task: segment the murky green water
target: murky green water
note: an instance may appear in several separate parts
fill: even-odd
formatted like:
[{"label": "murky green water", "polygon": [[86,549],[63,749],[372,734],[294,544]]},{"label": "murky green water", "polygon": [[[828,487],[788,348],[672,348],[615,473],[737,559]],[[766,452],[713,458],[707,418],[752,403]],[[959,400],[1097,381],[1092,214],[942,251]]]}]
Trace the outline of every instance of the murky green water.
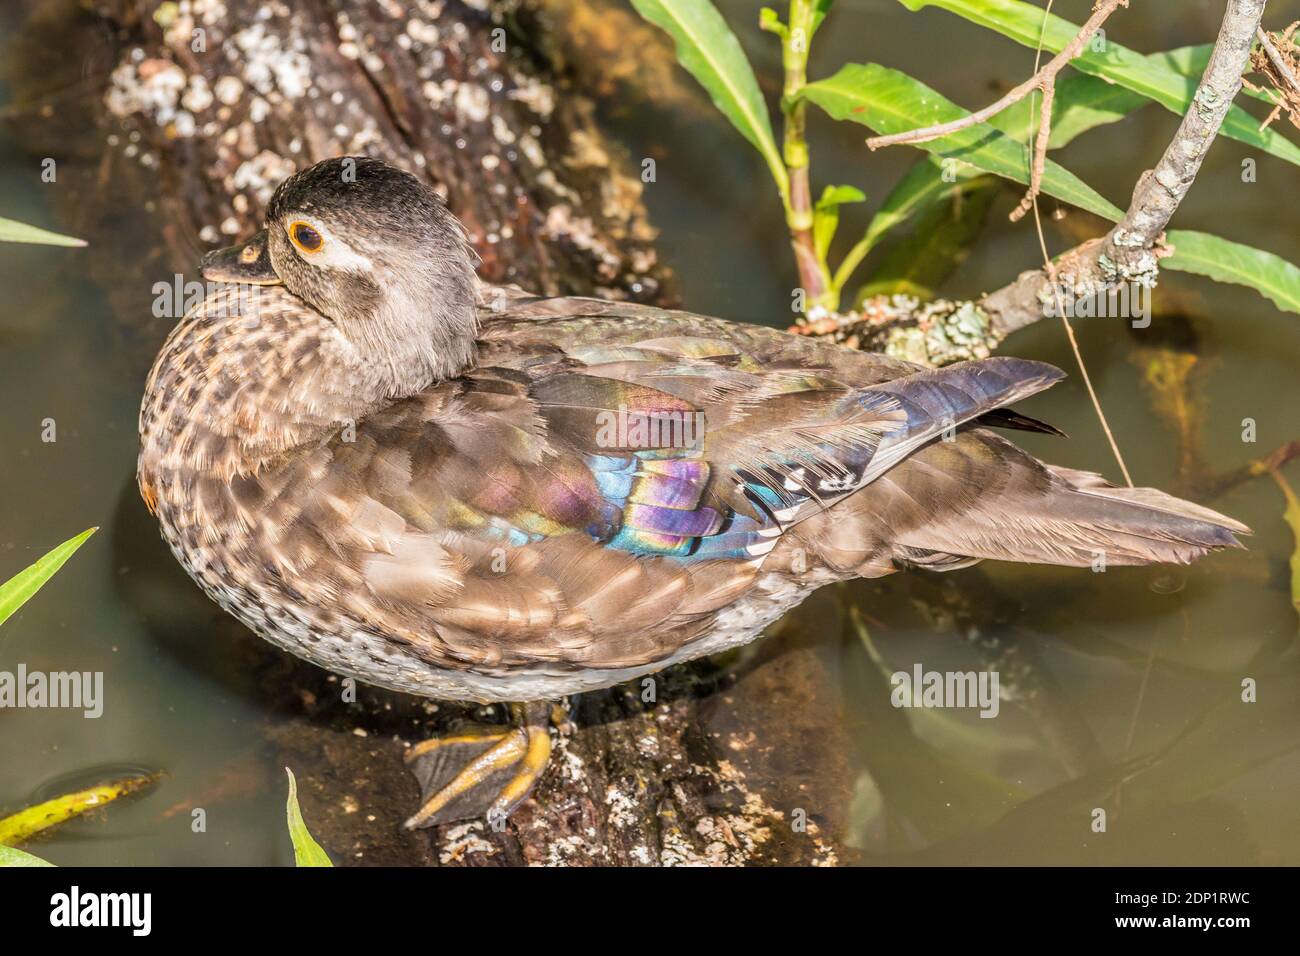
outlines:
[{"label": "murky green water", "polygon": [[[851,801],[831,794],[815,776],[802,782],[810,812],[845,821],[868,860],[966,862],[1299,863],[1300,696],[1286,560],[1293,545],[1277,487],[1264,477],[1208,503],[1254,527],[1248,550],[1214,557],[1188,569],[1114,569],[1106,573],[992,564],[943,576],[904,575],[844,587],[796,614],[831,675],[858,782]],[[57,863],[287,863],[279,769],[267,766],[259,727],[271,705],[241,683],[229,656],[231,628],[172,565],[134,493],[135,417],[149,350],[123,346],[104,290],[79,277],[77,250],[5,246],[0,247],[0,491],[0,575],[9,575],[85,526],[102,529],[48,588],[0,631],[0,668],[103,671],[107,697],[101,719],[53,710],[0,712],[0,808],[15,808],[115,766],[166,769],[166,785],[95,820],[73,823],[34,849]],[[1156,295],[1157,320],[1143,332],[1111,319],[1078,322],[1079,341],[1137,483],[1179,490],[1177,434],[1157,413],[1140,379],[1154,348],[1194,340],[1193,390],[1205,407],[1198,434],[1212,469],[1229,469],[1300,435],[1300,322],[1249,291],[1168,273]],[[640,107],[607,117],[634,157],[654,156],[659,170],[645,197],[688,308],[738,320],[783,325],[794,278],[767,173],[730,129],[708,119],[683,120]],[[827,74],[844,61],[873,59],[908,71],[965,105],[981,104],[1028,73],[1033,53],[938,11],[913,14],[886,0],[840,0],[817,45],[814,74]],[[1220,139],[1176,221],[1300,259],[1289,203],[1300,182],[1300,170],[1261,158],[1257,183],[1240,181],[1245,148]],[[1135,121],[1091,132],[1055,157],[1122,206],[1139,171],[1155,162],[1177,121],[1152,105]],[[889,706],[887,674],[920,663],[930,670],[997,668],[1016,693],[992,721],[969,711],[898,711]],[[1077,375],[1024,407],[1073,437],[1020,436],[1021,444],[1050,462],[1117,474]],[[915,156],[904,149],[868,155],[860,127],[835,127],[818,115],[812,124],[816,181],[858,184],[877,203]],[[1002,195],[979,247],[942,291],[967,296],[1001,285],[1038,258],[1031,227],[1005,221],[1016,194]],[[1210,39],[1222,4],[1195,0],[1170,18],[1165,4],[1136,5],[1112,24],[1110,37],[1138,49],[1157,50]],[[0,214],[60,229],[36,159],[0,138]],[[1075,369],[1059,324],[1044,322],[1014,337],[1004,351]],[[776,47],[754,27],[755,5],[727,0],[721,6],[765,76],[775,77]],[[1072,245],[1090,225],[1076,215],[1048,228],[1053,251]],[[193,834],[186,800],[208,807],[208,833]],[[852,607],[865,617],[871,653],[847,620]],[[1110,808],[1109,832],[1091,833],[1090,812]],[[113,244],[122,225],[107,221],[91,241]],[[1258,703],[1239,702],[1244,678],[1257,682]],[[849,238],[866,220],[847,212],[840,234]],[[1116,800],[1116,764],[1135,773]],[[1257,444],[1241,441],[1244,418],[1257,421]],[[1087,3],[1062,3],[1058,12],[1078,20]],[[45,419],[55,420],[57,441],[41,441]],[[1284,23],[1292,5],[1278,3],[1269,16]],[[166,323],[140,323],[160,342]]]}]

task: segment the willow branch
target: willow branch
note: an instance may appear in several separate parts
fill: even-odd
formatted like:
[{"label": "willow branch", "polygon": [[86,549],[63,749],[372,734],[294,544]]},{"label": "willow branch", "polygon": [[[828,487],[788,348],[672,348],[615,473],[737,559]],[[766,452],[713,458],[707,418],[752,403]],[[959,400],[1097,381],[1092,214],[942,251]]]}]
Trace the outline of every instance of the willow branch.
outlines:
[{"label": "willow branch", "polygon": [[[1264,11],[1265,0],[1228,0],[1223,22],[1207,67],[1181,124],[1157,166],[1140,177],[1127,213],[1108,235],[1070,250],[1057,261],[1055,270],[1067,296],[1096,295],[1126,281],[1154,285],[1160,256],[1168,251],[1158,247],[1167,224],[1186,195],[1242,83],[1254,37]],[[980,299],[979,306],[988,314],[992,333],[999,339],[1044,317],[1044,302],[1052,297],[1053,283],[1044,269],[1023,273],[1015,282]]]},{"label": "willow branch", "polygon": [[1068,250],[1046,268],[1026,271],[1010,284],[975,301],[936,300],[921,306],[906,296],[877,297],[865,303],[858,314],[836,315],[791,330],[799,333],[830,338],[854,347],[887,352],[916,361],[936,364],[985,356],[1010,334],[1045,317],[1059,299],[1065,303],[1104,294],[1125,283],[1155,284],[1159,258],[1171,251],[1161,243],[1165,227],[1190,188],[1205,155],[1242,84],[1254,36],[1264,13],[1265,0],[1227,0],[1224,17],[1212,54],[1188,110],[1156,168],[1140,176],[1127,213],[1111,232]]}]

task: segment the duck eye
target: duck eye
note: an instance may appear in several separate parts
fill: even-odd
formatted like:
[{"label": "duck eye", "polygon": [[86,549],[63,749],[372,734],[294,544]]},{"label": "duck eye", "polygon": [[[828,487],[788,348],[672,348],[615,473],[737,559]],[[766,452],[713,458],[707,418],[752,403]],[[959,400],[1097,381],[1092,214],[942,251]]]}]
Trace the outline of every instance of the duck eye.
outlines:
[{"label": "duck eye", "polygon": [[295,245],[304,252],[311,253],[319,251],[323,244],[323,238],[315,229],[306,223],[300,221],[292,224],[289,231],[290,236]]}]

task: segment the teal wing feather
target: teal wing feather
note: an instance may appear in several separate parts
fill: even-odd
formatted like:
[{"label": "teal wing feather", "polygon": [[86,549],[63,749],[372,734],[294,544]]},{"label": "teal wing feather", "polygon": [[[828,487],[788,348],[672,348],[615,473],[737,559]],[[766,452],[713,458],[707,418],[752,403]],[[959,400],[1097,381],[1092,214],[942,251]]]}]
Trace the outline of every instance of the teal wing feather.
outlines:
[{"label": "teal wing feather", "polygon": [[[1049,386],[1062,375],[1050,365],[1003,357],[934,371],[914,370],[903,378],[862,386],[847,381],[843,371],[795,359],[761,362],[738,344],[710,335],[690,335],[678,330],[676,335],[651,335],[630,341],[571,345],[539,364],[532,349],[499,350],[493,357],[508,364],[479,368],[467,381],[472,392],[502,378],[518,382],[517,401],[536,422],[531,431],[545,447],[520,465],[510,499],[482,493],[463,495],[468,513],[491,529],[507,528],[512,543],[581,530],[602,548],[685,560],[752,559],[767,553],[785,530],[866,485],[923,444],[995,408]],[[491,475],[494,453],[460,452],[475,464],[471,473]],[[489,428],[474,434],[476,442],[496,434]],[[445,494],[459,487],[454,481],[441,486]]]}]

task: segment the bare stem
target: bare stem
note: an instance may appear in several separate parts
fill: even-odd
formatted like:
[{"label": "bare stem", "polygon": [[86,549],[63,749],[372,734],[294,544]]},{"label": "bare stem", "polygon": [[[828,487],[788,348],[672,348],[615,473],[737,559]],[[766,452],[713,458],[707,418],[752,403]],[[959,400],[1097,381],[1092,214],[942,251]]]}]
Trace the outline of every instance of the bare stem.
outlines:
[{"label": "bare stem", "polygon": [[784,76],[782,107],[784,115],[783,158],[790,179],[786,215],[801,286],[808,302],[833,309],[837,307],[827,264],[817,252],[813,231],[814,212],[809,170],[810,159],[806,136],[806,104],[799,95],[805,83],[814,12],[812,0],[790,0],[789,21],[781,33]]}]

